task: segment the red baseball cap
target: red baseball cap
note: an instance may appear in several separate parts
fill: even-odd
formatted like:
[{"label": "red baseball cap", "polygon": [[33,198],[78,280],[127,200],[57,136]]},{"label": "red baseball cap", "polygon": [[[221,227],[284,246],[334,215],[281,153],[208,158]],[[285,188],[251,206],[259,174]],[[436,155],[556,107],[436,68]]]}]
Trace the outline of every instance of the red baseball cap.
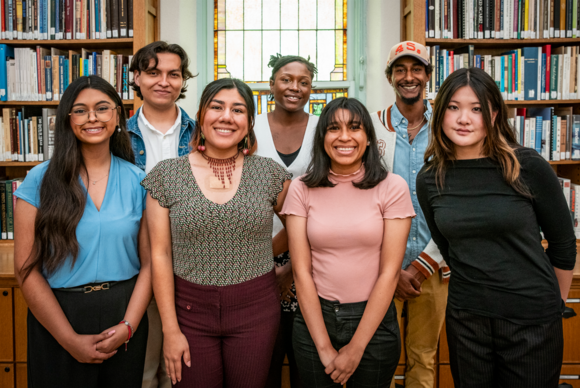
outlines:
[{"label": "red baseball cap", "polygon": [[419,43],[411,41],[404,41],[393,46],[390,51],[388,60],[387,65],[387,69],[397,60],[402,57],[406,56],[410,56],[415,58],[425,65],[429,65],[429,58],[426,47]]}]

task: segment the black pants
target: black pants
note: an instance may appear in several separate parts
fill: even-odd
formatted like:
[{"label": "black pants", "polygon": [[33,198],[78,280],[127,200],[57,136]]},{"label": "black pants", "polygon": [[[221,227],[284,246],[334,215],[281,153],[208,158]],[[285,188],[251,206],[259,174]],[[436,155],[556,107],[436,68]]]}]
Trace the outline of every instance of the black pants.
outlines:
[{"label": "black pants", "polygon": [[[118,348],[118,353],[101,364],[80,363],[69,354],[40,323],[29,310],[28,315],[28,383],[30,388],[61,388],[65,387],[104,388],[118,387],[123,388],[141,387],[148,330],[148,322],[146,312],[128,345],[126,352],[124,344]],[[108,290],[94,291],[90,293],[60,291],[52,289],[63,311],[77,334],[99,334],[106,329],[118,324],[123,318],[136,282],[136,277],[129,280],[117,283]]]},{"label": "black pants", "polygon": [[503,319],[484,317],[448,307],[446,313],[446,327],[449,346],[451,370],[456,388],[556,388],[558,383],[563,354],[563,340],[562,317],[555,317],[551,323],[535,325],[519,325]]},{"label": "black pants", "polygon": [[[347,382],[347,387],[351,388],[374,387],[389,387],[397,366],[401,350],[400,335],[395,306],[392,302],[385,316],[366,348],[363,356],[356,370]],[[340,387],[326,373],[303,317],[299,309],[294,322],[293,345],[302,384],[307,388]],[[333,347],[338,350],[350,342],[357,329],[365,309],[367,302],[341,304],[335,301],[328,301],[320,298],[323,318]]]},{"label": "black pants", "polygon": [[276,340],[269,373],[266,388],[281,388],[282,382],[282,369],[285,356],[287,355],[289,367],[291,388],[303,388],[300,379],[292,345],[293,322],[295,313],[291,312],[282,311],[280,325]]}]

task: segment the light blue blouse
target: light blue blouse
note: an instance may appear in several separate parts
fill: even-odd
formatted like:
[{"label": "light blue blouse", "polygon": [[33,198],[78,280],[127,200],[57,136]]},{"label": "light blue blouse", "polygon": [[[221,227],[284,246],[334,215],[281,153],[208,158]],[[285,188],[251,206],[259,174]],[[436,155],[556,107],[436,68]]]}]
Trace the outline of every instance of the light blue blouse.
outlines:
[{"label": "light blue blouse", "polygon": [[[64,264],[49,276],[44,270],[44,275],[51,288],[65,288],[76,287],[89,283],[127,280],[137,275],[140,269],[140,263],[138,255],[138,235],[142,214],[145,209],[146,190],[139,184],[146,175],[143,171],[125,160],[111,155],[111,163],[105,196],[99,212],[88,194],[83,215],[76,229],[76,234],[80,250],[73,268],[71,257],[67,258]],[[31,169],[14,195],[38,208],[40,201],[40,186],[50,160]]]}]

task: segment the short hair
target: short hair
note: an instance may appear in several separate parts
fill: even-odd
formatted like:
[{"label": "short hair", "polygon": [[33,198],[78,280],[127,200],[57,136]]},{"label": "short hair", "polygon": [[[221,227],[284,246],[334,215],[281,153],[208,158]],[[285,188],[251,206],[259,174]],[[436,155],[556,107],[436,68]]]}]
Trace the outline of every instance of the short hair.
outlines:
[{"label": "short hair", "polygon": [[[199,127],[197,127],[191,138],[190,145],[192,150],[196,150],[198,145],[200,144],[203,124],[206,111],[213,98],[222,90],[236,89],[244,101],[247,107],[248,131],[249,144],[247,146],[250,151],[249,155],[253,154],[257,148],[257,140],[253,129],[255,121],[254,115],[255,111],[255,106],[253,93],[249,86],[241,80],[233,78],[222,78],[209,83],[204,89],[201,96],[198,111],[196,115],[196,120]],[[244,149],[245,138],[237,145],[240,150]]]},{"label": "short hair", "polygon": [[271,82],[275,80],[276,73],[283,67],[288,64],[293,62],[297,62],[301,63],[305,65],[311,76],[312,80],[314,79],[314,75],[317,74],[317,69],[315,64],[310,61],[310,57],[307,59],[300,56],[294,55],[289,55],[283,56],[278,53],[275,55],[271,55],[269,60],[268,67],[272,67],[272,73],[270,78]]},{"label": "short hair", "polygon": [[324,143],[326,134],[330,125],[334,120],[336,112],[341,109],[347,110],[351,114],[350,121],[359,120],[367,136],[369,143],[362,157],[362,161],[365,171],[363,179],[358,182],[353,182],[353,186],[362,189],[370,189],[376,186],[387,177],[388,170],[382,159],[378,148],[378,144],[371,116],[365,106],[359,101],[353,98],[341,97],[330,101],[322,111],[315,131],[312,149],[311,160],[304,177],[300,178],[308,188],[323,187],[333,187],[336,185],[330,181],[328,177],[330,172],[331,160],[325,149]]},{"label": "short hair", "polygon": [[[185,81],[195,77],[189,70],[189,59],[187,54],[183,48],[176,44],[169,44],[164,41],[156,41],[145,46],[138,50],[133,57],[129,70],[131,72],[137,71],[142,72],[156,68],[158,64],[158,59],[157,54],[162,53],[169,53],[178,55],[181,61],[181,68],[180,68],[184,82],[180,94],[177,100],[184,98],[187,87]],[[140,88],[133,80],[129,84],[133,89],[139,98],[143,98]],[[150,63],[153,58],[154,64],[151,68]]]},{"label": "short hair", "polygon": [[[425,69],[425,73],[429,76],[433,71],[433,65],[430,63],[427,65],[417,59],[417,63],[423,65]],[[400,58],[389,66],[386,67],[385,72],[386,77],[389,78],[392,76],[393,67]],[[400,57],[403,58],[405,57]]]}]

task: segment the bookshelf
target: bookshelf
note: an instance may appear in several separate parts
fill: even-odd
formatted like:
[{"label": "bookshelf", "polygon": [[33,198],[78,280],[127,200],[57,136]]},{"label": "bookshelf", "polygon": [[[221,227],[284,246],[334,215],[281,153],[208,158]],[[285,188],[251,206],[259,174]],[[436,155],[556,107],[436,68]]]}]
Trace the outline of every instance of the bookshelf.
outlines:
[{"label": "bookshelf", "polygon": [[[401,15],[401,27],[400,31],[401,41],[411,40],[427,46],[439,45],[443,49],[451,50],[468,45],[473,45],[476,54],[485,54],[498,55],[507,50],[525,47],[537,47],[549,44],[553,47],[580,45],[580,38],[521,39],[442,39],[426,38],[425,29],[426,16],[425,12],[426,0],[400,0]],[[577,263],[574,272],[574,278],[568,301],[567,307],[574,309],[579,316],[563,319],[564,333],[564,351],[563,364],[560,383],[567,383],[575,387],[580,387],[580,346],[580,259],[577,255]],[[434,387],[443,388],[450,388],[454,387],[449,364],[449,352],[444,328],[441,336],[439,349],[436,359],[436,382]],[[519,108],[544,106],[565,107],[572,107],[574,114],[580,113],[580,99],[564,100],[505,101],[508,108]],[[580,184],[580,161],[564,160],[549,162],[557,175],[569,179],[576,184]],[[404,374],[404,364],[400,364],[396,374]],[[577,248],[580,253],[580,240],[577,240]],[[547,242],[543,241],[544,247],[547,247]]]},{"label": "bookshelf", "polygon": [[[14,276],[13,269],[14,245],[12,240],[0,240],[0,387],[27,387],[26,351],[27,347],[26,323],[27,307]],[[160,0],[133,0],[133,38],[111,39],[53,40],[3,40],[2,43],[18,47],[29,47],[33,48],[38,45],[47,48],[53,47],[65,50],[90,49],[99,50],[113,49],[122,55],[132,55],[139,49],[147,44],[159,39],[159,20],[158,16]],[[26,176],[27,171],[42,162],[26,162],[0,161],[0,176],[10,179]],[[35,106],[57,108],[59,101],[9,101],[0,103],[0,108],[11,107]],[[134,100],[123,100],[125,108],[135,110],[143,104],[136,95]]]}]

